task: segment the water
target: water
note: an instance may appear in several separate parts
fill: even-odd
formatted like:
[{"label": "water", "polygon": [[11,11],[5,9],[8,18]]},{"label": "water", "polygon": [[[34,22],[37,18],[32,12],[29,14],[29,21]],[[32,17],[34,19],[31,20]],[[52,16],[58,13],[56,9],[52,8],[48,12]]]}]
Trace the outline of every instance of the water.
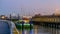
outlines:
[{"label": "water", "polygon": [[30,30],[26,29],[19,31],[19,34],[60,34],[60,29],[58,29],[47,27],[42,26],[38,25],[34,25],[33,29],[28,29]]}]

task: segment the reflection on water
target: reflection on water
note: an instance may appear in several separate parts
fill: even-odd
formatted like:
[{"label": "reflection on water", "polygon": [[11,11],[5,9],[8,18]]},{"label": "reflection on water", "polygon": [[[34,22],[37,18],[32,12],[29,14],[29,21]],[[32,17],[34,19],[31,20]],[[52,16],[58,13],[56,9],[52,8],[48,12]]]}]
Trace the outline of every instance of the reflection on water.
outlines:
[{"label": "reflection on water", "polygon": [[27,29],[21,30],[20,29],[19,34],[60,34],[60,29],[56,29],[48,27],[38,26],[39,25],[34,25],[33,29]]},{"label": "reflection on water", "polygon": [[33,29],[29,29],[31,30],[21,30],[19,31],[18,29],[19,33],[20,34],[33,34]]},{"label": "reflection on water", "polygon": [[33,29],[29,30],[24,30],[23,29],[22,34],[33,34]]}]

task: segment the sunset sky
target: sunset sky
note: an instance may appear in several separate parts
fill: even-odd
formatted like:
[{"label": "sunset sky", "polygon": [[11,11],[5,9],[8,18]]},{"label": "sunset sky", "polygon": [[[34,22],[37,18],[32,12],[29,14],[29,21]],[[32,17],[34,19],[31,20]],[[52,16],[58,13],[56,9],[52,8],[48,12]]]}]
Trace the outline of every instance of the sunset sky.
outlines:
[{"label": "sunset sky", "polygon": [[[56,9],[59,9],[60,11],[60,0],[0,0],[0,15],[5,15],[14,14],[12,13],[18,14],[19,13],[21,15],[33,15],[39,13],[43,15],[50,15],[54,13]],[[59,12],[58,11],[58,13],[59,13]]]}]

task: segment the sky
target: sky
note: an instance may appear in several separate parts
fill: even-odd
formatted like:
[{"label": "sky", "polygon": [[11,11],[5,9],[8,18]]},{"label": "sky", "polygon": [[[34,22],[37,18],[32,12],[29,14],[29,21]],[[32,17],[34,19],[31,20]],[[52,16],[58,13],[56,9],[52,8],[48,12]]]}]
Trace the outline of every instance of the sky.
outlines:
[{"label": "sky", "polygon": [[[59,9],[60,11],[60,0],[0,0],[0,15],[5,15],[14,14],[18,15],[16,14],[23,15],[31,15],[32,16],[33,15],[41,13],[39,14],[43,15],[50,15],[54,13],[56,9]],[[59,13],[60,13],[60,12],[56,11]]]}]

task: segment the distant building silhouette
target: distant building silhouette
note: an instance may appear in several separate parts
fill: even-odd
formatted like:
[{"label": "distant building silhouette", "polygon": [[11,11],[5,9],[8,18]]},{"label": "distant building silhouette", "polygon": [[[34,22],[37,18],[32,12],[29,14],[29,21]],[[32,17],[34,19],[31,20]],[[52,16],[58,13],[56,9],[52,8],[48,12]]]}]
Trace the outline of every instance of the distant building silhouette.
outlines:
[{"label": "distant building silhouette", "polygon": [[20,19],[19,13],[18,15],[18,19]]},{"label": "distant building silhouette", "polygon": [[11,18],[11,13],[10,15],[10,20]]}]

